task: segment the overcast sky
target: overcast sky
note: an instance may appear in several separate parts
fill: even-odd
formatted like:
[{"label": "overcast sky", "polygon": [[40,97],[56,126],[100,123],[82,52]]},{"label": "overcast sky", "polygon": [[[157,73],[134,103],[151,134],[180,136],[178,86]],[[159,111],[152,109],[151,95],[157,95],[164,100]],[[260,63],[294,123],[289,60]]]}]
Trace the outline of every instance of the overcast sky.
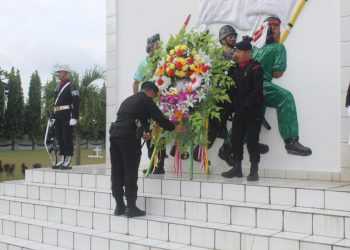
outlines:
[{"label": "overcast sky", "polygon": [[26,97],[31,74],[37,69],[43,84],[52,77],[51,73],[55,64],[68,64],[74,70],[82,74],[88,68],[96,64],[105,68],[106,54],[106,0],[62,0],[58,1],[50,0],[0,0],[0,67],[6,70],[10,70],[12,66],[20,70],[22,82],[22,86]]}]

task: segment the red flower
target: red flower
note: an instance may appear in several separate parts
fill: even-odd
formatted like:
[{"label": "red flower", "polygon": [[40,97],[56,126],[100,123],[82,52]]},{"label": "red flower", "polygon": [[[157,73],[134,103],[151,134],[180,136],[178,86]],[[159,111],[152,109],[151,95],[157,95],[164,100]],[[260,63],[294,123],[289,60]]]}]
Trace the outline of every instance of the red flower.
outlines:
[{"label": "red flower", "polygon": [[190,71],[186,71],[186,77],[190,77],[192,74],[192,72]]},{"label": "red flower", "polygon": [[182,55],[184,51],[182,49],[178,49],[176,52],[177,55]]},{"label": "red flower", "polygon": [[208,71],[207,70],[209,69],[209,66],[203,65],[202,66],[202,70],[204,73]]},{"label": "red flower", "polygon": [[192,78],[191,83],[194,83],[198,80],[196,78]]},{"label": "red flower", "polygon": [[173,62],[174,58],[174,57],[171,56],[169,59],[170,62]]},{"label": "red flower", "polygon": [[194,63],[194,59],[192,58],[188,58],[187,61],[187,63],[191,65],[192,64]]},{"label": "red flower", "polygon": [[172,68],[170,71],[169,69],[168,75],[172,77],[176,76],[175,75],[175,72]]},{"label": "red flower", "polygon": [[180,62],[177,62],[176,65],[176,69],[181,70],[183,66],[184,65]]},{"label": "red flower", "polygon": [[164,82],[165,81],[161,78],[160,77],[157,81],[157,83],[160,87]]}]

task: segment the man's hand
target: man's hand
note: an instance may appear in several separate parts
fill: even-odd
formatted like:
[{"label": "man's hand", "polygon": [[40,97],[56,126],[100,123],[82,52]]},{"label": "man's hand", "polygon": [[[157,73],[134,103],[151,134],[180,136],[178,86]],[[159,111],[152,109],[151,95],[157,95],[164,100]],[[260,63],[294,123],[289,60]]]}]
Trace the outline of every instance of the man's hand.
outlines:
[{"label": "man's hand", "polygon": [[69,122],[70,127],[71,126],[75,126],[77,124],[77,120],[72,118],[71,118]]},{"label": "man's hand", "polygon": [[188,129],[184,126],[180,124],[178,125],[176,125],[175,130],[175,132],[179,133],[186,132],[187,132]]},{"label": "man's hand", "polygon": [[152,135],[148,132],[146,132],[148,133],[144,132],[142,138],[144,141],[147,141],[152,139]]},{"label": "man's hand", "polygon": [[53,126],[55,123],[55,119],[50,119],[49,122],[50,120],[49,126]]}]

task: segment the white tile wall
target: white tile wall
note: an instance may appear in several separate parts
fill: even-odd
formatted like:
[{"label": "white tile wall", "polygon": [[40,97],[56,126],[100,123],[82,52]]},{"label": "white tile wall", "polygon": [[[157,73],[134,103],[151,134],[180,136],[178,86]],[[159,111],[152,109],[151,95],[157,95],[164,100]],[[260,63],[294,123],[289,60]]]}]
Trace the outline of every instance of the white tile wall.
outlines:
[{"label": "white tile wall", "polygon": [[56,182],[56,177],[55,172],[49,171],[44,171],[44,183],[49,184],[55,184]]},{"label": "white tile wall", "polygon": [[28,239],[29,237],[29,228],[28,224],[20,223],[16,223],[16,237],[24,239]]},{"label": "white tile wall", "polygon": [[192,227],[191,230],[191,244],[195,246],[204,247],[212,249],[214,248],[214,230],[212,229],[202,228],[196,227]]},{"label": "white tile wall", "polygon": [[94,207],[95,203],[94,196],[94,192],[84,191],[80,191],[80,205],[84,206],[93,207]]},{"label": "white tile wall", "polygon": [[40,187],[40,200],[47,201],[51,201],[52,197],[51,188],[45,187]]},{"label": "white tile wall", "polygon": [[229,200],[240,201],[244,201],[245,199],[245,186],[243,185],[237,185],[227,184],[223,184],[223,200]]},{"label": "white tile wall", "polygon": [[350,218],[348,217],[346,217],[345,220],[345,238],[350,239]]},{"label": "white tile wall", "polygon": [[295,206],[295,189],[289,188],[276,188],[272,187],[271,186],[270,191],[271,204],[282,205],[288,205]]},{"label": "white tile wall", "polygon": [[284,250],[299,250],[299,243],[297,240],[293,240],[277,238],[270,238],[270,250],[279,250],[283,249]]},{"label": "white tile wall", "polygon": [[325,207],[326,209],[345,210],[349,210],[350,206],[350,193],[344,192],[338,192],[326,191],[325,194]]},{"label": "white tile wall", "polygon": [[324,191],[320,190],[319,190],[298,189],[297,190],[297,200],[296,204],[297,206],[306,207],[320,208],[324,208]]},{"label": "white tile wall", "polygon": [[109,250],[109,240],[105,238],[97,237],[92,236],[91,239],[91,250]]},{"label": "white tile wall", "polygon": [[74,235],[74,249],[79,250],[85,250],[90,249],[91,244],[90,241],[90,237],[87,235],[76,233]]},{"label": "white tile wall", "polygon": [[169,233],[168,223],[164,223],[153,221],[149,221],[148,224],[148,237],[153,239],[157,239],[165,241],[168,241],[168,237]]},{"label": "white tile wall", "polygon": [[35,219],[37,219],[47,221],[48,217],[48,213],[47,208],[46,206],[37,205],[36,204],[34,208],[35,214]]},{"label": "white tile wall", "polygon": [[328,245],[321,244],[317,244],[308,242],[301,242],[300,245],[300,250],[332,250],[332,246]]},{"label": "white tile wall", "polygon": [[284,212],[284,230],[290,232],[295,232],[300,233],[311,234],[312,232],[312,214],[308,213],[289,212],[285,211],[287,212]]},{"label": "white tile wall", "polygon": [[43,240],[43,231],[42,227],[34,225],[29,225],[29,240],[37,242],[42,242]]},{"label": "white tile wall", "polygon": [[226,205],[222,205],[208,204],[208,221],[211,222],[216,222],[221,223],[230,224],[230,206]]},{"label": "white tile wall", "polygon": [[58,188],[52,188],[52,201],[55,202],[61,203],[65,203],[65,194],[66,194],[64,189]]},{"label": "white tile wall", "polygon": [[[28,218],[34,218],[34,205],[29,203],[22,203],[22,216]],[[0,205],[1,207],[1,203]]]},{"label": "white tile wall", "polygon": [[57,245],[58,241],[58,233],[56,229],[48,228],[49,227],[44,227],[43,230],[43,243],[49,244],[52,245]]},{"label": "white tile wall", "polygon": [[70,173],[69,174],[68,181],[70,186],[75,186],[79,187],[82,186],[82,174]]},{"label": "white tile wall", "polygon": [[79,192],[78,190],[74,190],[66,189],[66,203],[69,204],[73,204],[78,205],[79,203]]},{"label": "white tile wall", "polygon": [[94,213],[93,214],[93,229],[95,229],[109,232],[110,230],[110,216],[106,214]]},{"label": "white tile wall", "polygon": [[39,199],[39,187],[37,186],[28,186],[28,197],[29,199],[33,199],[35,200]]},{"label": "white tile wall", "polygon": [[68,177],[68,173],[56,172],[56,184],[59,185],[67,185],[69,184]]},{"label": "white tile wall", "polygon": [[95,206],[96,208],[111,209],[110,205],[111,203],[111,195],[108,193],[103,193],[95,192]]},{"label": "white tile wall", "polygon": [[96,178],[96,186],[97,188],[106,189],[110,190],[111,188],[111,177],[108,175],[97,175]]},{"label": "white tile wall", "polygon": [[269,229],[282,230],[283,226],[283,215],[282,211],[277,210],[257,209],[257,227],[262,228]]},{"label": "white tile wall", "polygon": [[96,175],[87,174],[83,174],[82,177],[82,186],[85,187],[92,187],[92,188],[96,187]]},{"label": "white tile wall", "polygon": [[13,215],[21,216],[21,204],[22,203],[18,202],[11,201],[10,204],[10,214]]},{"label": "white tile wall", "polygon": [[144,181],[144,192],[146,193],[161,194],[162,190],[161,187],[162,189],[161,183],[161,179],[157,179],[145,178]]},{"label": "white tile wall", "polygon": [[180,182],[175,180],[162,180],[162,193],[168,195],[173,195],[180,196]]},{"label": "white tile wall", "polygon": [[248,226],[255,227],[256,225],[256,210],[255,208],[237,207],[232,207],[231,210],[231,224],[238,225]]},{"label": "white tile wall", "polygon": [[132,235],[136,236],[147,237],[147,222],[146,220],[138,219],[129,219],[129,225],[128,223],[129,229],[129,234]]},{"label": "white tile wall", "polygon": [[32,181],[35,183],[43,183],[44,181],[44,172],[39,170],[40,171],[33,171]]},{"label": "white tile wall", "polygon": [[184,201],[170,200],[165,200],[165,216],[168,217],[185,218],[185,203]]},{"label": "white tile wall", "polygon": [[322,215],[314,215],[313,218],[313,233],[316,235],[327,236],[331,237],[344,238],[344,219],[341,217],[330,216]]},{"label": "white tile wall", "polygon": [[182,196],[195,197],[200,197],[200,182],[185,181],[181,181],[181,194]]},{"label": "white tile wall", "polygon": [[48,221],[54,222],[61,223],[62,216],[62,212],[61,208],[53,207],[48,207]]},{"label": "white tile wall", "polygon": [[76,210],[68,209],[62,209],[62,223],[65,224],[75,226],[77,225],[77,214]]},{"label": "white tile wall", "polygon": [[[268,237],[258,236],[246,234],[242,234],[241,237],[241,250],[269,250],[269,244]],[[278,249],[281,250],[282,250],[282,248]]]},{"label": "white tile wall", "polygon": [[169,240],[172,242],[174,242],[186,244],[190,244],[191,238],[191,230],[190,226],[177,224],[170,224],[169,227]]},{"label": "white tile wall", "polygon": [[216,230],[215,233],[215,248],[217,249],[224,250],[241,249],[240,246],[240,235],[239,233],[224,231]]},{"label": "white tile wall", "polygon": [[10,202],[6,200],[0,200],[0,213],[3,214],[9,214],[10,212]]},{"label": "white tile wall", "polygon": [[5,195],[10,196],[15,196],[16,194],[15,184],[10,183],[6,183],[5,181],[4,187],[5,191]]},{"label": "white tile wall", "polygon": [[58,230],[58,246],[70,249],[73,249],[74,245],[74,237],[73,232],[66,231],[60,230]]},{"label": "white tile wall", "polygon": [[16,185],[16,197],[26,198],[27,196],[27,186],[25,185]]},{"label": "white tile wall", "polygon": [[202,198],[217,199],[222,199],[222,184],[218,183],[208,183],[202,182],[201,185],[201,196]]},{"label": "white tile wall", "polygon": [[93,222],[92,213],[90,212],[81,211],[77,211],[77,225],[82,227],[91,228],[92,228]]},{"label": "white tile wall", "polygon": [[186,202],[185,207],[185,218],[193,220],[196,220],[207,221],[207,208],[206,204],[202,203],[190,202]]},{"label": "white tile wall", "polygon": [[122,250],[129,250],[128,248],[128,244],[127,242],[123,242],[119,241],[110,240],[110,249],[113,250],[111,249]]},{"label": "white tile wall", "polygon": [[256,186],[251,186],[247,185],[246,188],[246,201],[248,202],[261,203],[265,204],[269,204],[269,189],[268,187]]},{"label": "white tile wall", "polygon": [[164,210],[165,206],[164,203],[164,199],[150,198],[146,198],[146,209],[147,213],[149,213],[155,215],[159,215],[164,216]]},{"label": "white tile wall", "polygon": [[128,220],[126,217],[118,216],[113,216],[113,214],[110,218],[111,232],[114,232],[122,234],[128,234]]}]

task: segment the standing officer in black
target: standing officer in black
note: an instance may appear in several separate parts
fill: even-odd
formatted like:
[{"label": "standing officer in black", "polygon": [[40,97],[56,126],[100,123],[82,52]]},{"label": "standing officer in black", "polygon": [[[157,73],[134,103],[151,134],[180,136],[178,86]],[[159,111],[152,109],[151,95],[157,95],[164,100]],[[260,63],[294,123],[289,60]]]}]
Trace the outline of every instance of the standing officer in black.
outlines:
[{"label": "standing officer in black", "polygon": [[259,179],[258,172],[258,165],[260,161],[259,138],[263,116],[263,70],[259,64],[256,61],[252,60],[252,47],[249,41],[243,40],[235,45],[235,50],[233,58],[238,65],[237,67],[231,67],[228,74],[235,79],[236,85],[236,90],[234,94],[234,104],[235,112],[232,123],[232,145],[234,166],[231,170],[222,173],[222,176],[228,178],[239,177],[239,178],[243,177],[242,168],[243,152],[244,138],[246,135],[246,143],[250,157],[251,167],[249,176],[247,178],[248,181],[256,181]]},{"label": "standing officer in black", "polygon": [[[112,186],[112,193],[116,200],[115,215],[121,215],[126,214],[127,217],[144,216],[145,212],[136,207],[136,203],[138,186],[137,187],[138,171],[141,154],[141,137],[136,135],[141,133],[143,140],[149,140],[151,137],[149,132],[147,133],[149,125],[149,119],[153,119],[163,128],[170,131],[175,129],[174,125],[167,119],[153,101],[158,92],[158,88],[154,82],[147,81],[141,86],[141,91],[129,97],[121,103],[120,107],[117,113],[117,117],[116,122],[112,124],[110,131],[110,152],[112,168],[111,176]],[[125,207],[123,196],[125,195],[127,202],[127,207]],[[144,132],[136,131],[143,127]]]},{"label": "standing officer in black", "polygon": [[55,134],[58,141],[59,147],[59,155],[61,155],[61,160],[56,163],[52,168],[55,169],[71,169],[71,158],[73,155],[73,142],[72,138],[73,134],[73,127],[76,125],[79,118],[79,93],[69,79],[69,74],[71,71],[68,65],[62,65],[55,71],[56,75],[60,81],[55,91],[54,110],[54,118]]}]

